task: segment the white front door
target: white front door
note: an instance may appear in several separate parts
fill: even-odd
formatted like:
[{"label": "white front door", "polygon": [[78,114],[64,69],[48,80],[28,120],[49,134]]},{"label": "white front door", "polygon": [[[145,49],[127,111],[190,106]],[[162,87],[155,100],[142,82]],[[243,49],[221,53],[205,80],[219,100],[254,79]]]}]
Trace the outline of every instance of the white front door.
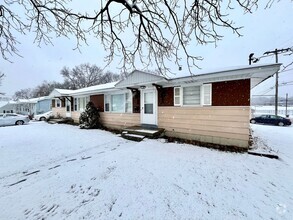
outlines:
[{"label": "white front door", "polygon": [[66,117],[71,117],[71,103],[66,97],[66,106],[65,104],[66,108]]},{"label": "white front door", "polygon": [[157,91],[154,89],[144,89],[146,90],[141,90],[141,124],[157,125]]}]

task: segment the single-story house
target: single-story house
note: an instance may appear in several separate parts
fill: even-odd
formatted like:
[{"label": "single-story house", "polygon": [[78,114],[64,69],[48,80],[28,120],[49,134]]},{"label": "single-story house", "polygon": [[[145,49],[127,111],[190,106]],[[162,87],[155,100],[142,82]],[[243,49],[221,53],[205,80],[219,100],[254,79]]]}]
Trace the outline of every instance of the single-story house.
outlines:
[{"label": "single-story house", "polygon": [[16,105],[15,107],[16,102],[11,100],[6,100],[8,101],[1,101],[0,112],[1,113],[15,113],[16,111]]},{"label": "single-story house", "polygon": [[27,115],[40,114],[47,112],[51,110],[51,104],[52,102],[50,97],[46,96],[42,97],[27,99],[19,99],[15,101],[8,101],[6,105],[5,105],[0,108],[0,112],[3,113],[13,112],[19,114]]},{"label": "single-story house", "polygon": [[252,65],[209,72],[196,75],[189,75],[184,77],[168,78],[136,70],[131,73],[127,78],[118,82],[104,84],[76,90],[65,90],[55,89],[49,96],[53,98],[52,105],[53,114],[65,117],[72,117],[77,123],[80,113],[85,110],[85,105],[90,99],[100,111],[101,120],[104,126],[113,129],[122,129],[130,126],[141,125],[157,127],[165,129],[165,134],[170,137],[192,140],[220,145],[228,145],[246,148],[249,146],[250,124],[249,125],[250,113],[250,93],[251,89],[269,77],[275,74],[280,69],[280,64],[269,64],[265,65]]}]

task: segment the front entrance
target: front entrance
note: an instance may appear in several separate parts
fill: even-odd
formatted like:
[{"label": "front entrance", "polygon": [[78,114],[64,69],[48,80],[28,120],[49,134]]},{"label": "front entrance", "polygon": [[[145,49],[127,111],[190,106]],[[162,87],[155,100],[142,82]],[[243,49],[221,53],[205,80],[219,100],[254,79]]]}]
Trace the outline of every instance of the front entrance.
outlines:
[{"label": "front entrance", "polygon": [[71,102],[67,99],[69,98],[64,99],[66,100],[65,104],[66,103],[65,107],[66,105],[66,117],[71,117]]},{"label": "front entrance", "polygon": [[143,89],[145,90],[141,90],[141,124],[153,125],[157,125],[157,91],[154,89]]}]

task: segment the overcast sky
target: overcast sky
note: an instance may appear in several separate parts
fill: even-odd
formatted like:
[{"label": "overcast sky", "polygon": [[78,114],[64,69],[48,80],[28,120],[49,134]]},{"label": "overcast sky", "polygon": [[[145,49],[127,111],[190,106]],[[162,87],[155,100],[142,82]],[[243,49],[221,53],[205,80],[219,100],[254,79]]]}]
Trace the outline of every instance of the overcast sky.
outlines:
[{"label": "overcast sky", "polygon": [[[255,53],[255,56],[260,56],[267,51],[284,48],[293,47],[293,5],[290,0],[286,0],[275,4],[269,9],[264,10],[262,5],[254,14],[244,14],[239,11],[234,11],[231,17],[235,22],[237,26],[245,27],[240,31],[243,37],[238,37],[230,31],[224,31],[220,33],[225,35],[224,39],[218,43],[217,48],[213,45],[201,46],[194,44],[194,50],[196,55],[202,56],[204,60],[197,63],[202,69],[198,71],[206,71],[213,69],[243,65],[248,65],[248,57],[250,53]],[[5,92],[7,96],[12,96],[15,91],[26,88],[33,88],[45,81],[55,81],[62,82],[63,80],[60,74],[60,70],[65,66],[72,68],[77,65],[84,63],[96,64],[97,66],[104,67],[103,59],[106,54],[96,39],[89,39],[88,45],[83,45],[80,52],[72,49],[75,47],[75,39],[69,39],[60,38],[52,40],[54,45],[43,45],[40,47],[33,43],[34,38],[32,34],[27,34],[17,39],[22,43],[18,47],[20,53],[23,57],[14,56],[10,58],[13,63],[10,63],[0,58],[1,72],[5,73],[5,77],[0,88],[0,91]],[[288,71],[280,73],[280,94],[284,96],[287,92],[291,96],[293,96],[293,64]],[[270,95],[274,94],[274,89],[269,89],[275,85],[273,77],[258,87],[257,89],[253,90],[253,94],[263,94]],[[178,71],[178,66],[170,64],[170,68],[178,72],[176,76],[186,75],[189,72],[183,64],[183,71]],[[289,56],[279,55],[279,62],[287,64],[293,61],[293,55]],[[121,72],[117,67],[117,62],[115,62],[105,69],[117,73]],[[270,57],[261,59],[259,63],[274,63],[276,59],[272,56]],[[291,85],[284,86],[282,83],[291,82]]]}]

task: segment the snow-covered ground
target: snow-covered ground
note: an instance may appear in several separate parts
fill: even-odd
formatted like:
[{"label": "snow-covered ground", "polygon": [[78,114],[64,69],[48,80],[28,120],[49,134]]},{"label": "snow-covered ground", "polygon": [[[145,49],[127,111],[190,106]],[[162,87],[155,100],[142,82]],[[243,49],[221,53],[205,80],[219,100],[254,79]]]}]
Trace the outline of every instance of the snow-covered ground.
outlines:
[{"label": "snow-covered ground", "polygon": [[257,143],[265,143],[281,156],[279,160],[245,154],[223,152],[185,144],[167,143],[162,139],[158,140],[145,140],[139,143],[128,141],[106,131],[94,130],[81,130],[77,127],[68,125],[51,125],[44,122],[33,122],[25,126],[0,127],[0,220],[19,219],[177,219],[293,219],[293,126],[284,127],[253,125],[253,134],[262,140]]}]

